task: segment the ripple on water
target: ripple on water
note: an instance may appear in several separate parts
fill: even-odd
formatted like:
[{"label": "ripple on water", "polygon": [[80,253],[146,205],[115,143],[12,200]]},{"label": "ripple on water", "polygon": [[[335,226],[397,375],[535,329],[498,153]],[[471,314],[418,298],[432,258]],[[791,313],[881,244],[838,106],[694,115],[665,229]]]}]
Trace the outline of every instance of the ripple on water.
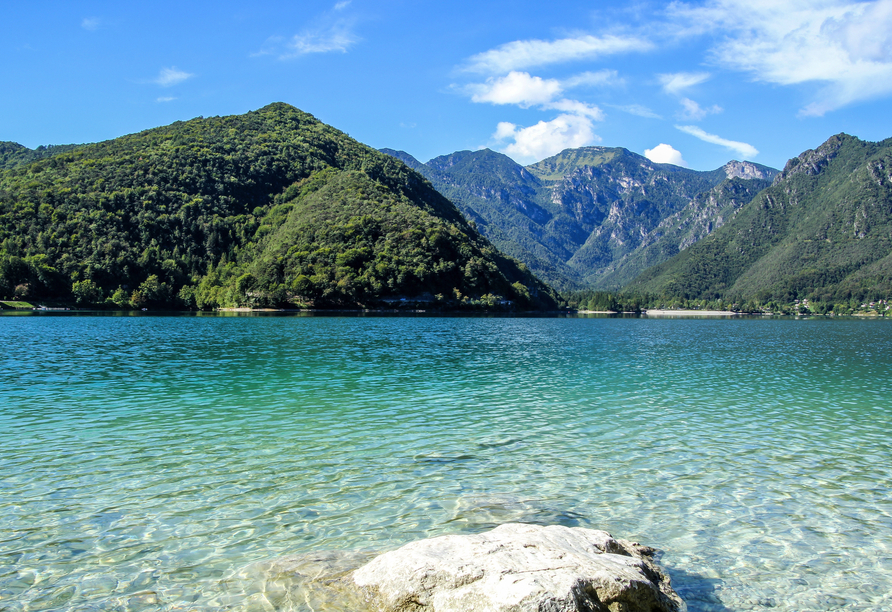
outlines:
[{"label": "ripple on water", "polygon": [[883,322],[842,321],[457,318],[240,317],[70,317],[0,317],[0,339],[20,352],[4,353],[0,379],[0,608],[12,610],[159,610],[336,610],[339,596],[301,578],[323,566],[340,573],[374,553],[422,537],[483,530],[508,521],[595,527],[656,546],[691,610],[892,610],[892,507],[888,399],[892,382],[882,365],[892,332]]}]

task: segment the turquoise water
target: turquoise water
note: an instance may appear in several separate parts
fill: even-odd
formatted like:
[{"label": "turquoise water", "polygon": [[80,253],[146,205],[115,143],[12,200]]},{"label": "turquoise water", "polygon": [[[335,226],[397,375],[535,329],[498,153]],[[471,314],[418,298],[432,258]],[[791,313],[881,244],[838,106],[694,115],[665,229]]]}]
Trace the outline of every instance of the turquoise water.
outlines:
[{"label": "turquoise water", "polygon": [[205,316],[78,316],[45,314],[0,316],[0,610],[308,610],[286,577],[269,576],[270,562],[285,555],[324,551],[382,552],[414,539],[449,533],[472,533],[509,521],[596,527],[664,550],[660,560],[692,611],[892,610],[892,412],[892,323],[868,320],[568,318]]}]

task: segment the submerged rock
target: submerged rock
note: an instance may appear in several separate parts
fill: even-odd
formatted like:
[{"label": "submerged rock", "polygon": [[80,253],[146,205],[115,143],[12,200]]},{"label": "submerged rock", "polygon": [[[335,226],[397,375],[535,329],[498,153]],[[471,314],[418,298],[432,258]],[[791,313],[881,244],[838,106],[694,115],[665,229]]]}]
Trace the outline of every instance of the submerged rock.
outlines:
[{"label": "submerged rock", "polygon": [[365,612],[370,609],[366,596],[352,583],[351,576],[353,571],[374,557],[373,553],[357,551],[321,551],[291,555],[268,561],[253,563],[240,570],[235,577],[247,596],[246,605],[248,609],[267,610],[277,610],[282,609],[304,611],[329,610],[349,610],[353,612]]},{"label": "submerged rock", "polygon": [[445,536],[414,542],[379,556],[352,573],[352,580],[376,610],[390,612],[519,612],[683,612],[687,607],[671,587],[669,578],[652,560],[654,549],[611,537],[607,532],[576,527],[505,524],[483,534]]}]

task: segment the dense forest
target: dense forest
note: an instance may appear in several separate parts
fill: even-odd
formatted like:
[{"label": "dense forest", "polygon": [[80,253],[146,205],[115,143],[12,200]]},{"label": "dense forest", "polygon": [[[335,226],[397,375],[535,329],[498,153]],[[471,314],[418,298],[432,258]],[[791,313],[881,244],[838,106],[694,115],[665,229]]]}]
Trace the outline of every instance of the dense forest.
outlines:
[{"label": "dense forest", "polygon": [[3,143],[0,176],[0,299],[65,299],[81,304],[140,307],[209,308],[243,306],[370,307],[403,303],[445,307],[493,307],[554,308],[555,294],[531,274],[524,265],[499,253],[427,180],[401,162],[365,146],[289,105],[278,103],[241,116],[198,118],[96,144],[30,150],[12,143]]}]

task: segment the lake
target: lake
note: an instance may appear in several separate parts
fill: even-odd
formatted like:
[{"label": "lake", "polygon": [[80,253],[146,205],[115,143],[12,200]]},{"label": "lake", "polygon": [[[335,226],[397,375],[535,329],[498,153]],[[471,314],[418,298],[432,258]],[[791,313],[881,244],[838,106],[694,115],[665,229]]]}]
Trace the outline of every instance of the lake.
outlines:
[{"label": "lake", "polygon": [[892,322],[881,320],[764,318],[663,320],[634,317],[235,316],[91,315],[43,313],[0,315],[0,610],[308,610],[285,577],[270,577],[263,569],[280,556],[323,551],[381,552],[419,538],[452,533],[474,533],[511,521],[599,528],[662,550],[659,560],[692,611],[892,610]]}]

